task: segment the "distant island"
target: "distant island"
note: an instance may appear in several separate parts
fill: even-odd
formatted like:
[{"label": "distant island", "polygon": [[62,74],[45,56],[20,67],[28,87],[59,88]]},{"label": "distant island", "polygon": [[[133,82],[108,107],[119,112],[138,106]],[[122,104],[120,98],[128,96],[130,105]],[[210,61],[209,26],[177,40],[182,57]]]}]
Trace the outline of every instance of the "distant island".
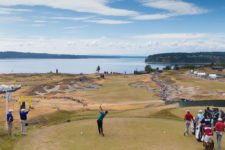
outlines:
[{"label": "distant island", "polygon": [[61,54],[57,54],[39,53],[31,53],[19,52],[11,51],[8,51],[4,52],[0,52],[0,59],[92,59],[97,58],[101,59],[108,58],[146,58],[143,56],[124,56],[106,55],[77,55]]},{"label": "distant island", "polygon": [[146,58],[146,63],[162,63],[167,64],[169,63],[174,64],[183,64],[187,63],[194,64],[208,63],[224,64],[225,62],[225,52],[199,52],[195,53],[168,53],[151,55]]}]

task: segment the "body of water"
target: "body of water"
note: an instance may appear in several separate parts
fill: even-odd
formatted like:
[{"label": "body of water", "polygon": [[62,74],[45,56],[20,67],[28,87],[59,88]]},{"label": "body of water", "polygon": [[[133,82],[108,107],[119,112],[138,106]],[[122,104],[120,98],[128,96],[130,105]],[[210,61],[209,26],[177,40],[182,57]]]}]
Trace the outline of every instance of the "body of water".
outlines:
[{"label": "body of water", "polygon": [[[96,71],[97,66],[100,66],[101,70],[100,72],[109,71],[107,72],[132,73],[135,71],[133,70],[143,71],[146,64],[144,58],[121,58],[119,59],[4,59],[0,60],[0,73],[47,73],[51,71],[54,72],[58,69],[60,73],[75,73],[73,74],[85,73],[83,74],[95,73]],[[162,68],[166,65],[155,64],[150,65],[154,68],[158,67]]]}]

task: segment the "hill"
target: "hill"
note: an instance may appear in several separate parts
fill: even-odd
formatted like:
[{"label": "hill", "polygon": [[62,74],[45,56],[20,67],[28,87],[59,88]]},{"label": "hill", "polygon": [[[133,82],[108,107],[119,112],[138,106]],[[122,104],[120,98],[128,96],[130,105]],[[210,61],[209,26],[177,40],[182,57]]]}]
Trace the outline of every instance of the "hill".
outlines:
[{"label": "hill", "polygon": [[97,58],[144,58],[140,56],[119,56],[107,55],[109,56],[103,55],[77,55],[61,54],[57,54],[39,53],[29,53],[19,52],[11,51],[8,51],[4,52],[0,52],[0,59],[80,59]]},{"label": "hill", "polygon": [[225,52],[199,52],[197,53],[167,53],[161,54],[151,55],[146,58],[146,62],[151,63],[225,63]]}]

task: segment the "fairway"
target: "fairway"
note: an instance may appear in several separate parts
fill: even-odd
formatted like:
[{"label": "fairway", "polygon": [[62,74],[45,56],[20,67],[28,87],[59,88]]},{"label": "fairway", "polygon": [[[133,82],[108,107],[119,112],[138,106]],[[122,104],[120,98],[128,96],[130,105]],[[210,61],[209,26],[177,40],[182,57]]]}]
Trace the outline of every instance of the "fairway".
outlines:
[{"label": "fairway", "polygon": [[202,149],[202,144],[197,142],[192,136],[188,137],[184,137],[182,132],[183,130],[183,122],[171,120],[163,119],[134,118],[133,118],[109,118],[105,120],[105,138],[98,135],[96,124],[96,120],[92,120],[76,121],[69,123],[62,124],[43,128],[29,133],[27,137],[22,138],[19,142],[17,142],[14,148],[16,150],[59,150],[65,149],[70,150],[89,150],[93,149],[98,150],[146,150],[152,149],[169,150],[188,150],[192,149],[195,150]]}]

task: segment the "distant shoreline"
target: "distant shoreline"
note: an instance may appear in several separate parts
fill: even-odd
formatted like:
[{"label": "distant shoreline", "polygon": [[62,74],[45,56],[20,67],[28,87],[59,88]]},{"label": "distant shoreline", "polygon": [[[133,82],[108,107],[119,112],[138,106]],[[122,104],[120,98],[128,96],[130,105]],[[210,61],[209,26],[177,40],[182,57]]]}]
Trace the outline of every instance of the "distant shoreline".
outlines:
[{"label": "distant shoreline", "polygon": [[147,58],[144,56],[130,56],[112,55],[80,55],[62,54],[57,54],[39,53],[29,53],[19,52],[11,51],[7,51],[5,52],[0,52],[0,60],[3,59],[106,59],[104,58],[111,59],[129,58]]}]

